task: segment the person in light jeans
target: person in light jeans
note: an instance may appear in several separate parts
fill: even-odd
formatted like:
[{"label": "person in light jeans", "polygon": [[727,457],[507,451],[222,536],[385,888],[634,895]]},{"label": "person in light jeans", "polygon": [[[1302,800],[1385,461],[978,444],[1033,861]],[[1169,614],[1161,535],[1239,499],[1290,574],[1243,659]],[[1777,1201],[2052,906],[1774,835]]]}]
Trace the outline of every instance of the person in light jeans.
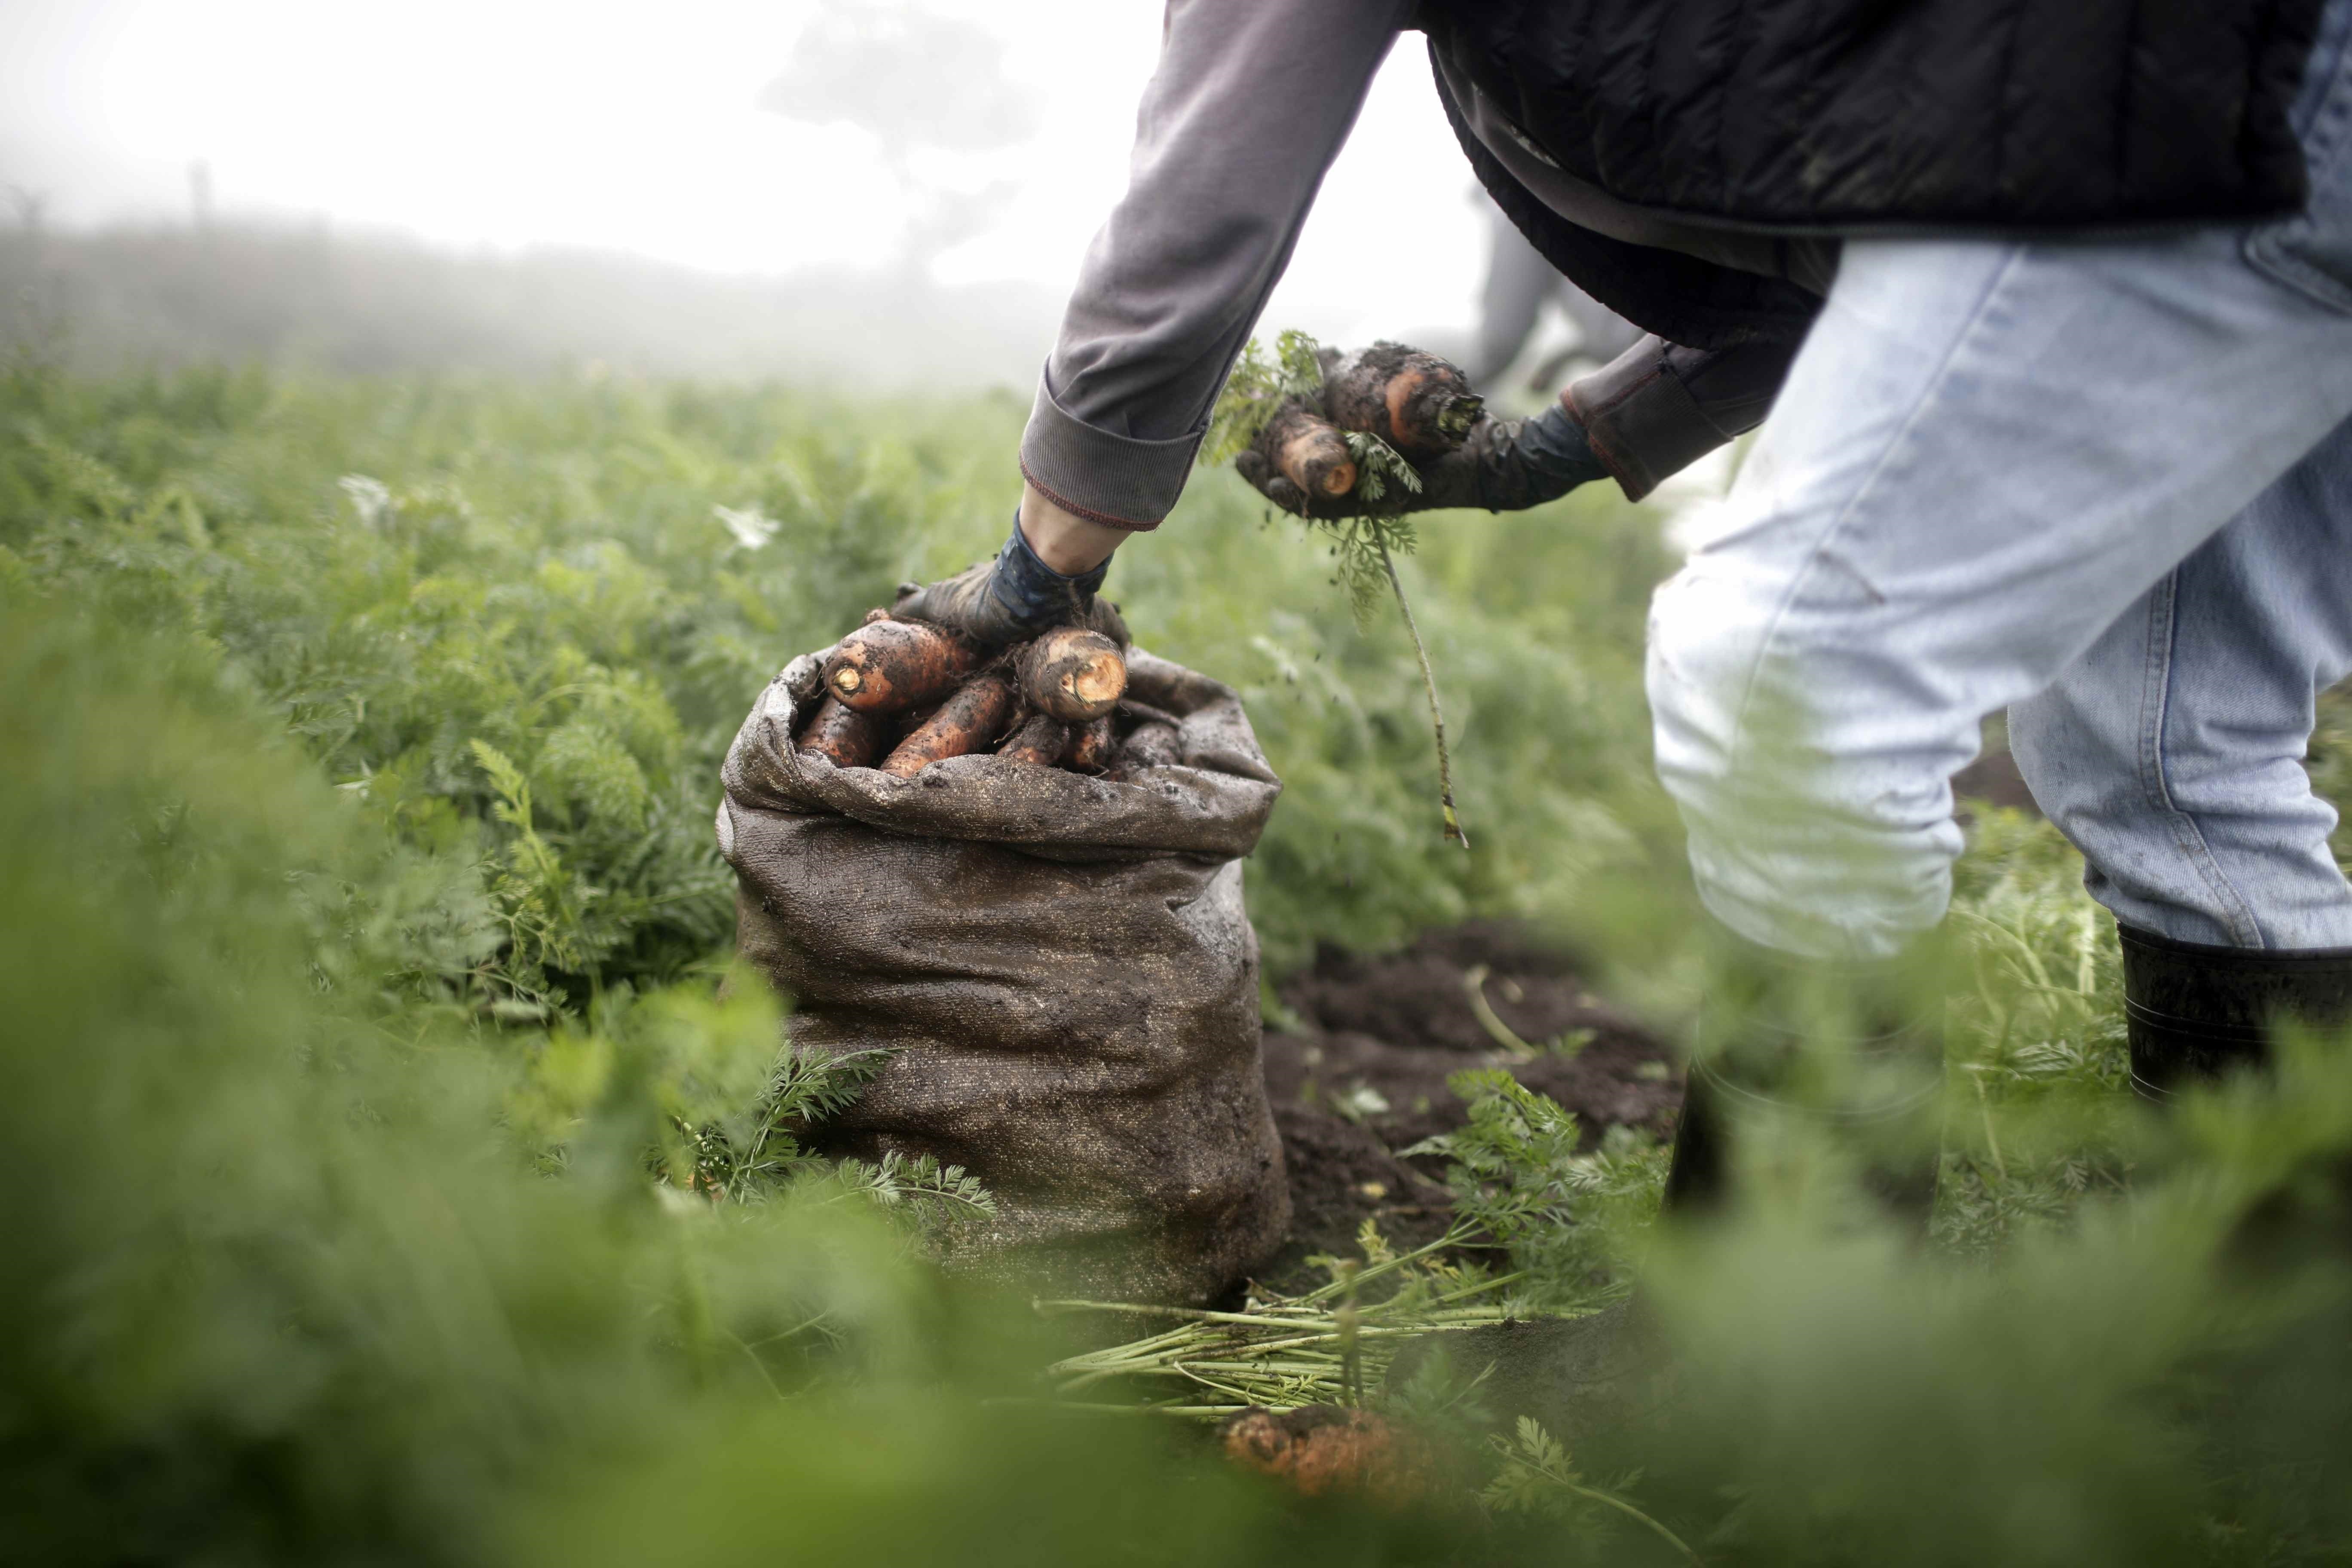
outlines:
[{"label": "person in light jeans", "polygon": [[[2292,112],[2312,182],[2306,210],[2272,222],[2102,240],[1849,238],[1822,310],[1708,535],[1654,600],[1647,665],[1659,773],[1682,809],[1701,899],[1732,932],[1773,950],[1828,960],[1894,960],[1944,918],[1961,841],[1948,781],[1976,754],[1981,718],[2007,707],[2011,749],[2038,805],[2085,855],[2089,889],[2121,927],[2137,1089],[2161,1100],[2180,1082],[2261,1053],[2263,1026],[2281,1010],[2333,1021],[2352,1003],[2352,893],[2329,847],[2337,812],[2315,794],[2303,764],[2319,693],[2352,668],[2352,7],[2331,4]],[[1796,831],[1759,837],[1748,823],[1794,819]],[[1802,744],[1776,747],[1792,720]]]},{"label": "person in light jeans", "polygon": [[[1673,1208],[1701,1215],[1726,1200],[1743,1129],[1791,1106],[1885,1146],[1864,1163],[1897,1215],[1922,1225],[1934,1194],[1933,1097],[1942,1074],[1930,965],[1961,842],[1949,788],[1990,711],[2009,708],[2013,750],[2040,805],[2079,847],[2122,931],[2135,1082],[2151,1097],[2259,1054],[2277,1015],[2336,1020],[2352,1009],[2352,894],[2327,848],[2335,816],[2300,769],[2317,691],[2352,667],[2352,0],[2230,0],[2151,10],[2125,0],[2026,3],[1992,22],[1967,0],[1596,0],[1570,8],[1438,0],[1171,0],[1160,66],[1143,101],[1129,192],[1089,250],[1021,447],[1024,500],[1001,554],[896,606],[999,645],[1087,611],[1115,549],[1172,508],[1213,403],[1384,56],[1405,26],[1426,30],[1441,100],[1464,153],[1500,207],[1552,265],[1652,335],[1528,420],[1487,420],[1386,506],[1527,508],[1605,477],[1637,499],[1691,459],[1761,423],[1762,432],[1700,547],[1654,597],[1648,671],[1659,773],[1680,807],[1718,957],[1667,1188]],[[1811,1002],[1843,1000],[1827,1079]],[[1307,501],[1259,461],[1242,470],[1280,505]]]}]

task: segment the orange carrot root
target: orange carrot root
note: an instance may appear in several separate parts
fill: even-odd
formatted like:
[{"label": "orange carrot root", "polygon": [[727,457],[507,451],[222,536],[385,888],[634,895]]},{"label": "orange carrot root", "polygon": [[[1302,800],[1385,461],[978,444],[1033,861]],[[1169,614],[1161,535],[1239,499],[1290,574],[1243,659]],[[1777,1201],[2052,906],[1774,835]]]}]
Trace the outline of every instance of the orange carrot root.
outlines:
[{"label": "orange carrot root", "polygon": [[1029,708],[1070,723],[1085,723],[1109,712],[1126,689],[1126,664],[1116,643],[1101,633],[1076,627],[1062,627],[1047,632],[1016,652],[1014,662]]},{"label": "orange carrot root", "polygon": [[997,752],[998,756],[1013,762],[1049,766],[1062,760],[1072,743],[1072,727],[1048,714],[1037,713],[1020,725]]},{"label": "orange carrot root", "polygon": [[1310,499],[1327,499],[1349,494],[1355,486],[1359,472],[1339,428],[1295,400],[1284,404],[1261,433],[1257,445],[1275,468]]},{"label": "orange carrot root", "polygon": [[938,711],[900,742],[882,764],[882,771],[902,779],[910,778],[933,763],[984,750],[995,740],[1013,712],[1016,697],[1012,680],[992,669],[973,678],[939,708]]},{"label": "orange carrot root", "polygon": [[955,689],[979,661],[978,650],[960,637],[928,623],[885,618],[869,622],[845,637],[822,672],[827,690],[853,709],[866,712],[892,712],[940,700]]},{"label": "orange carrot root", "polygon": [[797,742],[802,748],[827,759],[837,768],[867,767],[882,751],[887,725],[878,715],[856,711],[832,696],[825,697]]},{"label": "orange carrot root", "polygon": [[1385,341],[1342,359],[1325,380],[1324,414],[1339,429],[1376,434],[1409,458],[1426,459],[1457,448],[1483,411],[1483,403],[1459,368],[1440,357]]},{"label": "orange carrot root", "polygon": [[1111,716],[1106,713],[1076,731],[1061,758],[1062,765],[1074,771],[1093,774],[1106,772],[1115,756],[1116,740]]},{"label": "orange carrot root", "polygon": [[1419,1434],[1370,1409],[1312,1405],[1281,1413],[1253,1406],[1227,1420],[1221,1443],[1229,1460],[1283,1482],[1305,1496],[1353,1493],[1394,1506],[1427,1494],[1439,1479],[1438,1456]]}]

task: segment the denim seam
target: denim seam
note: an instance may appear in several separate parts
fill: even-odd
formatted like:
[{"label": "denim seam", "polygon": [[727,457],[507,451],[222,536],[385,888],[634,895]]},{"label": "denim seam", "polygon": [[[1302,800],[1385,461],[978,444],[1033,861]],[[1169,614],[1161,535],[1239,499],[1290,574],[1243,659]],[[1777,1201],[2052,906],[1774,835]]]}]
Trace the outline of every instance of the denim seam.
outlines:
[{"label": "denim seam", "polygon": [[2150,618],[2145,659],[2138,763],[2143,795],[2172,822],[2175,847],[2222,910],[2235,943],[2242,947],[2263,948],[2263,939],[2246,901],[2222,870],[2193,815],[2180,808],[2171,795],[2166,771],[2164,738],[2170,713],[2171,682],[2179,625],[2178,597],[2179,575],[2178,569],[2167,574],[2150,593]]},{"label": "denim seam", "polygon": [[1772,655],[1793,604],[1824,558],[1831,544],[1873,495],[1883,475],[1915,433],[1924,412],[1936,398],[1955,360],[1983,322],[1990,304],[2012,275],[2027,247],[2013,246],[1975,304],[1892,438],[1853,496],[1809,548],[1769,623],[1743,687],[1727,753],[1727,760],[1736,761],[1742,755],[1747,723],[1758,681]]}]

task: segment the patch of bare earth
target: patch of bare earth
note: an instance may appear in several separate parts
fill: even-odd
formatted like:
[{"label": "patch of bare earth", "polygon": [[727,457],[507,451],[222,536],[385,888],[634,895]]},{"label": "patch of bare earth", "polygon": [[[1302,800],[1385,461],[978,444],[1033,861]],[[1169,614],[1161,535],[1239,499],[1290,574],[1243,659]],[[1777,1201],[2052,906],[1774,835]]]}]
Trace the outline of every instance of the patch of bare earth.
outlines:
[{"label": "patch of bare earth", "polygon": [[[1498,1067],[1575,1112],[1591,1144],[1611,1125],[1632,1125],[1666,1134],[1681,1096],[1680,1074],[1663,1042],[1589,990],[1571,958],[1503,923],[1475,922],[1424,934],[1401,952],[1365,958],[1330,949],[1277,988],[1280,999],[1307,1026],[1303,1033],[1269,1029],[1263,1039],[1265,1079],[1287,1162],[1294,1215],[1290,1242],[1259,1277],[1272,1288],[1289,1291],[1319,1283],[1324,1276],[1305,1262],[1313,1254],[1351,1254],[1360,1226],[1370,1216],[1400,1249],[1434,1240],[1452,1218],[1441,1160],[1401,1152],[1466,1121],[1466,1104],[1447,1087],[1448,1076],[1469,1068]],[[1501,1033],[1539,1048],[1533,1054],[1507,1047],[1473,1002],[1473,981]]]}]

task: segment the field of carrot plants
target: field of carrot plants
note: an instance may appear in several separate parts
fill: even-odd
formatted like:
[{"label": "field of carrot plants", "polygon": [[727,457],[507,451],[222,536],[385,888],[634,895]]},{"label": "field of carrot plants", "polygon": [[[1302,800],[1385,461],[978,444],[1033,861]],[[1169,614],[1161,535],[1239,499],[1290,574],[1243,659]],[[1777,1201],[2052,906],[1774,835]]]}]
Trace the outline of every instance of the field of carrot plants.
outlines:
[{"label": "field of carrot plants", "polygon": [[[836,637],[863,607],[992,550],[1015,502],[1022,402],[860,404],[795,390],[613,380],[320,379],[229,369],[91,380],[27,362],[0,379],[0,1126],[12,1263],[0,1303],[0,1531],[26,1561],[248,1563],[2290,1563],[2352,1561],[2352,1064],[2334,1041],[2294,1041],[2278,1075],[2150,1119],[2125,1097],[2113,942],[2067,846],[2030,814],[1980,807],[1963,867],[1942,1206],[1926,1255],[1831,1215],[1830,1153],[1796,1142],[1757,1212],[1701,1245],[1650,1237],[1659,1150],[1631,1126],[1596,1141],[1505,1072],[1459,1080],[1470,1120],[1439,1149],[1454,1211],[1428,1247],[1381,1232],[1219,1320],[1054,1310],[936,1268],[928,1243],[990,1205],[984,1183],[924,1161],[827,1164],[799,1136],[858,1092],[857,1073],[792,1054],[788,1005],[731,966],[734,880],[713,843],[718,764],[754,697],[788,657]],[[1507,921],[1574,954],[1594,988],[1670,1039],[1689,1003],[1691,918],[1672,812],[1650,779],[1640,648],[1647,593],[1671,567],[1656,514],[1591,494],[1521,517],[1432,516],[1402,570],[1444,699],[1467,853],[1442,837],[1421,674],[1392,614],[1357,619],[1323,547],[1225,474],[1204,474],[1161,532],[1122,552],[1109,586],[1141,645],[1238,688],[1286,793],[1246,875],[1272,1027],[1295,1028],[1293,978],[1475,921]],[[1639,1279],[1677,1347],[1673,1395],[1633,1423],[1554,1433],[1381,1369],[1413,1331],[1599,1308]],[[1424,1424],[1446,1481],[1382,1498],[1299,1497],[1224,1463],[1211,1423],[1244,1404],[1361,1404]],[[2352,788],[2352,726],[2331,708],[2312,763],[2323,789]]]}]

